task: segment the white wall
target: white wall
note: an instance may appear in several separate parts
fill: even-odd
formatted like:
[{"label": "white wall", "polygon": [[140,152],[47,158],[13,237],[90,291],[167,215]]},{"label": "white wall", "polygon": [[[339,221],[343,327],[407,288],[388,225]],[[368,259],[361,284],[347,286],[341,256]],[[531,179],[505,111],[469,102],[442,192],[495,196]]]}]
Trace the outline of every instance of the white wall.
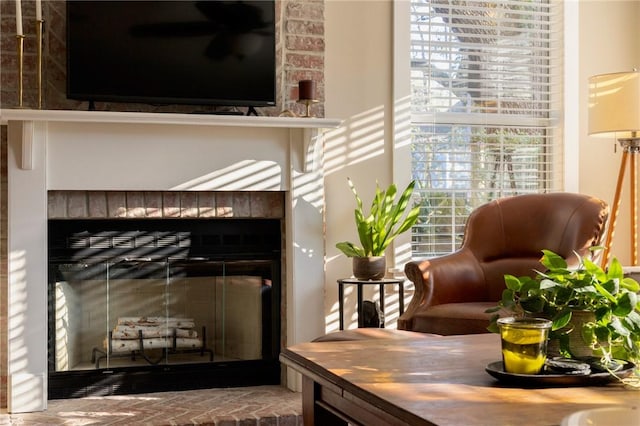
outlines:
[{"label": "white wall", "polygon": [[[345,119],[345,126],[328,137],[325,156],[326,174],[326,283],[325,306],[327,331],[337,330],[337,278],[349,276],[351,272],[350,261],[334,249],[337,241],[357,239],[353,224],[354,202],[346,184],[346,178],[351,177],[363,194],[370,194],[374,188],[376,179],[386,186],[394,177],[403,179],[402,170],[393,170],[394,158],[391,152],[394,141],[392,136],[393,0],[325,0],[326,66],[326,116]],[[584,0],[566,0],[568,13],[579,13],[570,17],[579,30],[572,29],[567,47],[575,65],[568,67],[569,78],[579,81],[565,101],[568,106],[566,113],[570,118],[578,114],[568,138],[571,142],[567,160],[569,165],[566,169],[571,175],[565,179],[569,190],[591,194],[612,203],[621,150],[614,151],[614,141],[603,142],[587,135],[587,83],[589,76],[600,73],[629,70],[635,66],[640,67],[640,38],[637,24],[640,20],[640,1]],[[624,263],[628,261],[629,232],[627,206],[623,204],[612,252]],[[352,293],[347,301],[346,327],[355,325],[350,321],[356,298]],[[371,200],[362,196],[366,204]],[[578,156],[573,162],[571,156]]]},{"label": "white wall", "polygon": [[[579,65],[578,69],[579,93],[578,108],[572,110],[579,113],[580,121],[579,182],[579,192],[599,197],[612,205],[621,155],[618,143],[614,138],[604,139],[600,137],[588,136],[588,80],[590,76],[613,72],[630,71],[635,67],[640,69],[640,31],[638,25],[640,21],[640,0],[617,1],[605,0],[594,1],[579,1]],[[623,264],[629,264],[630,242],[629,191],[628,184],[623,191],[611,254],[619,258]],[[626,181],[629,182],[628,167]],[[567,110],[566,114],[572,114],[571,110]]]},{"label": "white wall", "polygon": [[[392,182],[392,140],[391,136],[392,102],[392,16],[393,2],[389,0],[372,1],[358,0],[325,0],[325,32],[326,50],[325,54],[326,116],[344,119],[346,123],[337,131],[332,132],[326,141],[325,151],[326,225],[326,287],[325,306],[327,318],[327,331],[337,330],[337,278],[351,276],[351,261],[334,248],[337,242],[347,240],[357,242],[357,237],[353,217],[355,202],[347,184],[347,176],[352,179],[366,206],[370,203],[377,180],[383,188]],[[346,306],[345,327],[350,325],[356,298],[350,293]]]}]

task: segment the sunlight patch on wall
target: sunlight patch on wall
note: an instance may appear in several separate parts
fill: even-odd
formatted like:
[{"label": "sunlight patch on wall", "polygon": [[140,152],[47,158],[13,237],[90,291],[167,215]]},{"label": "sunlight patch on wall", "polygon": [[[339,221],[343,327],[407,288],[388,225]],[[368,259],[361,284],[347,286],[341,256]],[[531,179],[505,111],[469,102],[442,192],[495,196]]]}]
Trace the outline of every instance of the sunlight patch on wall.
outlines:
[{"label": "sunlight patch on wall", "polygon": [[330,174],[349,165],[357,164],[384,154],[384,126],[385,114],[384,107],[381,106],[353,116],[345,120],[341,128],[327,133],[325,140],[325,174]]},{"label": "sunlight patch on wall", "polygon": [[[404,265],[412,259],[412,251],[410,242],[400,243],[400,239],[396,239],[393,244],[394,252],[394,257],[396,265],[395,268],[402,272]],[[391,264],[387,266],[392,266]]]},{"label": "sunlight patch on wall", "polygon": [[228,191],[239,190],[279,190],[283,189],[283,179],[281,166],[272,161],[243,160],[232,165],[176,186],[171,190],[198,190],[203,191],[224,189]]},{"label": "sunlight patch on wall", "polygon": [[324,207],[323,193],[322,188],[322,180],[318,178],[318,175],[314,173],[307,173],[296,175],[293,195],[294,201],[294,207],[298,202],[298,197],[303,199],[312,206],[319,211]]},{"label": "sunlight patch on wall", "polygon": [[14,251],[9,254],[10,261],[9,264],[11,269],[9,275],[12,278],[9,284],[8,324],[9,322],[8,337],[9,347],[11,350],[8,356],[8,360],[10,367],[9,375],[21,372],[27,365],[27,352],[24,340],[25,336],[25,326],[27,313],[27,305],[26,260],[24,251]]}]

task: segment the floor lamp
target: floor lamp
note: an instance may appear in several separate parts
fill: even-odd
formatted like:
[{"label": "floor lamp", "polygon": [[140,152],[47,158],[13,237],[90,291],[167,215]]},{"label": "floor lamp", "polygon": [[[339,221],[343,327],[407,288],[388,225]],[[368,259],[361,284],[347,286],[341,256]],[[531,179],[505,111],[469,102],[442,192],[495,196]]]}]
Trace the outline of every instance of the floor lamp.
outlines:
[{"label": "floor lamp", "polygon": [[601,264],[604,269],[608,266],[612,242],[621,200],[622,190],[628,163],[630,171],[630,211],[632,239],[631,244],[631,264],[636,267],[638,255],[638,216],[637,205],[638,201],[637,188],[637,155],[640,151],[640,73],[633,71],[598,75],[589,78],[589,134],[614,134],[623,150],[612,208],[605,243],[605,249]]}]

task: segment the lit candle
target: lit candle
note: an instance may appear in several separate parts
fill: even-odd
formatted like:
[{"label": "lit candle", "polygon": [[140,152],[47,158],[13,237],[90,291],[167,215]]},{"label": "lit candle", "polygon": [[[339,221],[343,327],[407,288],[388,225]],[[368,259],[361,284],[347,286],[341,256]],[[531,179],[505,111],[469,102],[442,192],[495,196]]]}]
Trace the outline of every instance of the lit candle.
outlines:
[{"label": "lit candle", "polygon": [[42,19],[42,7],[41,0],[37,0],[35,1],[36,7],[36,19],[37,21],[41,21]]},{"label": "lit candle", "polygon": [[16,34],[19,36],[25,35],[23,33],[22,19],[21,0],[15,0],[16,8]]},{"label": "lit candle", "polygon": [[311,80],[300,80],[299,83],[299,100],[315,100],[315,81]]}]

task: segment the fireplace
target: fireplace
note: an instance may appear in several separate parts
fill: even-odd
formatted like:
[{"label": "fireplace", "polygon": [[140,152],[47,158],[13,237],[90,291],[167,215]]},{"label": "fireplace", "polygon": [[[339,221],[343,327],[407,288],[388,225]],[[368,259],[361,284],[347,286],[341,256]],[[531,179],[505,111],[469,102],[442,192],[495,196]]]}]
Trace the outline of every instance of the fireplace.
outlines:
[{"label": "fireplace", "polygon": [[217,387],[275,384],[280,382],[279,352],[280,326],[282,225],[280,219],[49,219],[48,224],[49,294],[49,398],[61,398]]},{"label": "fireplace", "polygon": [[[130,220],[138,218],[158,219],[163,211],[165,218],[237,219],[255,217],[253,195],[280,193],[282,202],[280,219],[284,230],[282,237],[281,336],[280,347],[314,339],[325,331],[324,300],[324,244],[322,154],[322,128],[336,128],[341,121],[319,118],[206,116],[198,114],[167,114],[82,111],[2,110],[3,119],[8,122],[8,198],[7,249],[8,253],[7,336],[7,407],[9,412],[43,411],[52,395],[49,388],[49,345],[48,312],[47,225],[49,219],[100,218]],[[49,200],[48,195],[59,191],[85,192],[90,198],[67,199],[66,216],[51,215],[63,207]],[[213,368],[218,365],[214,347],[213,361],[195,362],[169,365],[167,373],[176,375],[201,363]],[[100,360],[99,369],[104,370],[103,383],[117,383],[125,372],[105,368],[105,358]],[[300,389],[299,375],[284,369],[279,382],[293,389]],[[217,193],[215,202],[195,198],[194,193]],[[103,327],[105,335],[116,326],[112,317]],[[102,342],[91,341],[88,348],[104,350]],[[148,196],[157,197],[146,207],[138,201]],[[82,371],[66,371],[67,379],[83,375]],[[107,193],[110,197],[91,200],[91,195]],[[164,370],[166,366],[159,363],[144,368]],[[117,199],[124,199],[128,209],[118,207]],[[128,365],[127,374],[135,375],[134,366]],[[202,324],[194,324],[194,330],[201,334]],[[206,331],[207,340],[213,333],[209,324]],[[126,356],[109,362],[128,362]],[[203,375],[197,379],[208,383],[211,379]],[[154,361],[162,354],[148,355]],[[258,211],[259,217],[273,217]],[[184,354],[199,361],[198,355]],[[136,313],[140,318],[149,313]],[[84,347],[81,356],[87,357]]]}]

